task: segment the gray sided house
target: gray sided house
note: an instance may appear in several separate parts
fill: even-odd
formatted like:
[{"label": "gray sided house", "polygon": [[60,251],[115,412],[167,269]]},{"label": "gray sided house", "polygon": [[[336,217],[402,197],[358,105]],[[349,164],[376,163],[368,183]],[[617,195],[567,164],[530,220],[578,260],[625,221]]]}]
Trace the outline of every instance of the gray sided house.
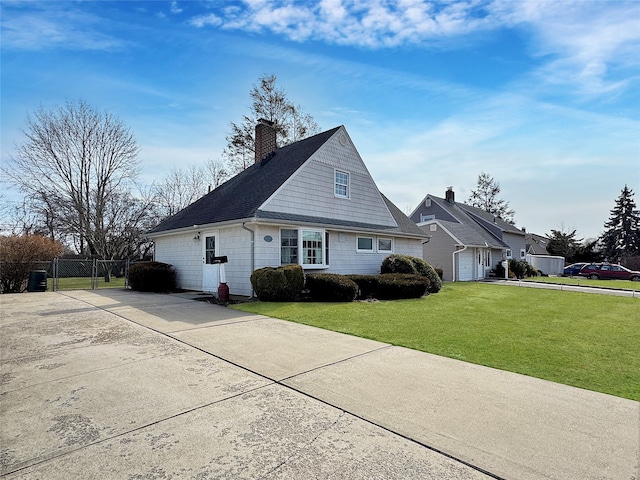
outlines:
[{"label": "gray sided house", "polygon": [[450,187],[445,194],[445,199],[428,194],[409,217],[430,237],[423,247],[423,257],[430,265],[443,269],[443,280],[448,281],[470,281],[485,279],[497,263],[505,259],[524,259],[526,254],[525,245],[525,233],[512,225],[480,209],[464,204],[456,202],[454,191]]},{"label": "gray sided house", "polygon": [[270,122],[262,121],[256,126],[255,164],[179,212],[163,221],[148,234],[155,244],[155,260],[171,264],[176,268],[179,288],[216,293],[219,283],[219,264],[214,263],[214,257],[226,256],[225,278],[231,294],[245,296],[252,295],[250,276],[254,269],[289,264],[300,264],[306,272],[379,274],[381,261],[392,252],[421,257],[425,234],[387,198],[381,194],[344,127],[340,126],[281,148],[276,148],[275,132]]}]

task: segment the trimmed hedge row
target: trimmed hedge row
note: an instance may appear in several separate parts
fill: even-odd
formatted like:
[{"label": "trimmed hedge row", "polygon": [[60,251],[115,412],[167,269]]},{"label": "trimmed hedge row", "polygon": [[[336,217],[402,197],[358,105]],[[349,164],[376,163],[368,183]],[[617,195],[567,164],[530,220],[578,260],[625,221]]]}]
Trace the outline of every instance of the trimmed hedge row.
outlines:
[{"label": "trimmed hedge row", "polygon": [[428,293],[436,293],[442,288],[442,280],[434,269],[420,258],[403,255],[391,255],[384,260],[381,269],[383,273],[375,275],[344,275],[324,273],[310,273],[305,277],[302,267],[298,265],[290,265],[278,267],[266,267],[254,271],[251,276],[251,281],[255,294],[261,301],[295,301],[300,295],[303,289],[307,288],[311,301],[350,302],[359,297],[363,299],[372,298],[386,300],[412,298],[419,298]]},{"label": "trimmed hedge row", "polygon": [[381,266],[381,273],[398,273],[419,275],[428,278],[430,283],[428,289],[428,293],[436,293],[440,291],[442,287],[442,282],[441,278],[431,266],[421,258],[398,254],[392,254],[384,259]]},{"label": "trimmed hedge row", "polygon": [[288,265],[279,267],[265,267],[254,271],[251,275],[250,280],[254,291],[257,297],[263,301],[295,301],[298,297],[304,287],[305,280],[303,268],[298,265]]},{"label": "trimmed hedge row", "polygon": [[359,290],[359,299],[375,298],[381,300],[405,299],[410,298],[420,298],[426,294],[430,286],[430,282],[429,278],[419,275],[398,273],[386,273],[377,275],[347,275],[350,279],[357,283]]},{"label": "trimmed hedge row", "polygon": [[160,262],[150,261],[152,262],[144,262],[134,263],[129,267],[128,278],[128,283],[132,290],[147,292],[151,292],[162,293],[176,291],[176,273],[172,265]]},{"label": "trimmed hedge row", "polygon": [[310,274],[306,276],[306,287],[309,291],[311,299],[315,301],[350,302],[356,298],[358,291],[358,284],[346,276],[335,274],[315,273],[317,274]]}]

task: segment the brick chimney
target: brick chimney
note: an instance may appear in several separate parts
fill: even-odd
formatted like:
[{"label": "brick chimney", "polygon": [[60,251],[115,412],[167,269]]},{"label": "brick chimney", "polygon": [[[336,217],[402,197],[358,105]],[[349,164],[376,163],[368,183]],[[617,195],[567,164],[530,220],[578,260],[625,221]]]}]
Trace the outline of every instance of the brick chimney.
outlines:
[{"label": "brick chimney", "polygon": [[455,194],[453,190],[453,187],[448,187],[446,192],[445,195],[445,200],[450,203],[455,203]]},{"label": "brick chimney", "polygon": [[274,122],[269,121],[261,118],[255,128],[255,144],[254,148],[255,154],[255,163],[258,163],[267,157],[275,151],[277,147],[276,140],[276,130],[274,127]]}]

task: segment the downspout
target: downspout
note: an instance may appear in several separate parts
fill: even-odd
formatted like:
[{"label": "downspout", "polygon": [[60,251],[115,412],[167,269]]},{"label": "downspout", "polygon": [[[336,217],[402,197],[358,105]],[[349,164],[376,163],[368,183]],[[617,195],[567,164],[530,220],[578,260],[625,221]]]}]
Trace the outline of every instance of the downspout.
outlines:
[{"label": "downspout", "polygon": [[452,254],[453,270],[452,269],[453,275],[453,282],[457,281],[456,280],[456,271],[455,266],[456,264],[455,259],[456,261],[455,256],[456,254],[464,251],[468,248],[465,244],[462,249],[454,251]]},{"label": "downspout", "polygon": [[[242,228],[247,231],[250,232],[251,236],[251,272],[253,272],[255,268],[255,231],[245,226],[245,222],[242,223]],[[253,284],[251,290],[251,295],[248,299],[252,299],[254,296]]]}]

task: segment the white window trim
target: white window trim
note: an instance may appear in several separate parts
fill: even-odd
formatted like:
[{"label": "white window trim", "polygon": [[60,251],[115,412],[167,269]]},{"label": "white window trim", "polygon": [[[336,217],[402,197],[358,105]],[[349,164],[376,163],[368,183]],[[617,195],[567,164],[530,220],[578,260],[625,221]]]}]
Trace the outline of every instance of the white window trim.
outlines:
[{"label": "white window trim", "polygon": [[[334,186],[333,184],[334,196],[337,198],[346,199],[350,199],[350,173],[343,170],[334,169]],[[346,175],[347,179],[346,185],[342,184],[343,183],[338,184],[336,176],[337,177],[338,172],[339,173]],[[346,186],[346,195],[340,195],[336,193],[336,186],[338,185]]]},{"label": "white window trim", "polygon": [[507,259],[511,259],[513,258],[512,255],[512,250],[510,249],[506,249],[506,253],[505,251],[506,257]]},{"label": "white window trim", "polygon": [[[377,251],[380,253],[393,253],[394,245],[393,238],[389,237],[377,237]],[[380,249],[380,241],[383,240],[387,240],[389,241],[391,246],[389,250]]]},{"label": "white window trim", "polygon": [[[356,252],[359,253],[376,253],[376,240],[374,236],[357,235],[356,238]],[[360,238],[365,239],[370,239],[371,241],[371,249],[360,249],[358,246],[359,242],[358,242]]]},{"label": "white window trim", "polygon": [[526,257],[526,251],[525,249],[521,249],[520,252],[520,257],[521,259],[525,259]]},{"label": "white window trim", "polygon": [[[299,227],[298,230],[299,257],[298,258],[299,263],[305,270],[310,269],[324,269],[330,267],[326,262],[326,230],[322,229],[308,228]],[[304,257],[303,232],[307,232],[320,233],[322,244],[321,250],[323,263],[319,264],[309,264],[303,263]]]},{"label": "white window trim", "polygon": [[[280,265],[291,265],[300,264],[300,229],[297,227],[280,227],[279,232],[279,251]],[[296,230],[297,234],[298,244],[295,248],[297,249],[297,263],[282,263],[282,230]]]}]

